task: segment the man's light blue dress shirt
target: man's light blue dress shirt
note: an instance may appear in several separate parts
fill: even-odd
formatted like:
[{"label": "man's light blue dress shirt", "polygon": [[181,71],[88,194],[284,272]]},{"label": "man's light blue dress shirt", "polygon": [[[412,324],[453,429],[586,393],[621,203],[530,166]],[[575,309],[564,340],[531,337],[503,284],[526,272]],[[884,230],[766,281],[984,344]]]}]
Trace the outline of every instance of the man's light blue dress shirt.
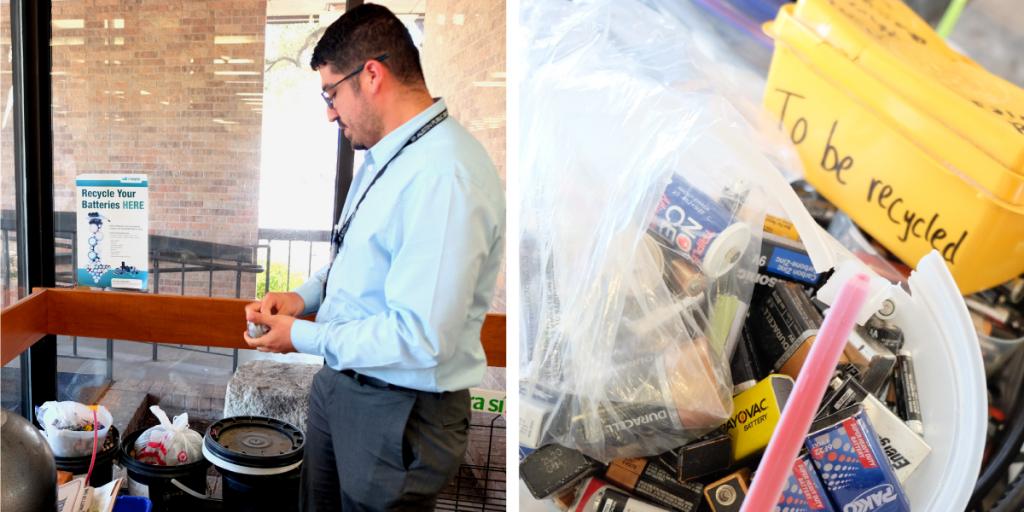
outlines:
[{"label": "man's light blue dress shirt", "polygon": [[[480,340],[481,325],[490,305],[504,251],[505,205],[503,186],[491,160],[479,142],[450,116],[400,153],[369,192],[353,220],[331,268],[323,267],[295,291],[306,301],[304,315],[317,311],[316,321],[295,320],[290,334],[298,352],[324,356],[326,364],[336,370],[349,369],[400,386],[427,391],[462,390],[480,384],[487,364]],[[345,220],[377,172],[419,128],[446,108],[443,100],[437,102],[387,135],[365,153],[364,162],[349,191],[341,218]],[[327,295],[321,305],[322,283],[327,278]]]}]

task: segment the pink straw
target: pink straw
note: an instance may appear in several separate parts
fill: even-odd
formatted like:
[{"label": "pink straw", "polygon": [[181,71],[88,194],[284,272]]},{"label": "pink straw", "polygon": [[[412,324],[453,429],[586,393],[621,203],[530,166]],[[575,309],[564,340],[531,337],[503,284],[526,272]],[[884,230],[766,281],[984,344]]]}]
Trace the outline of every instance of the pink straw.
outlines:
[{"label": "pink straw", "polygon": [[741,508],[741,512],[764,512],[772,510],[777,505],[785,484],[805,439],[848,338],[853,329],[855,319],[867,296],[869,279],[865,274],[858,274],[849,280],[841,289],[835,302],[829,310],[796,381],[794,389],[787,402],[760,464],[757,473]]}]

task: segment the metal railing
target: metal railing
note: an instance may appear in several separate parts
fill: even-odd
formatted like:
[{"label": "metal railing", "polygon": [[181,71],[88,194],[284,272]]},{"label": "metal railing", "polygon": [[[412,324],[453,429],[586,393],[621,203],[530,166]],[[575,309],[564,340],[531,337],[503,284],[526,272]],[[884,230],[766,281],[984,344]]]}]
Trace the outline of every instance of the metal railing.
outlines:
[{"label": "metal railing", "polygon": [[[256,248],[258,256],[260,249],[264,251],[265,257],[261,260],[265,262],[264,291],[286,291],[292,288],[291,282],[293,262],[293,251],[296,245],[303,246],[306,252],[305,265],[305,279],[309,279],[314,270],[320,269],[321,264],[327,263],[330,240],[330,230],[296,230],[274,229],[260,229],[258,233],[259,242]],[[272,248],[276,242],[285,242],[286,255],[285,260],[285,282],[283,287],[279,289],[271,289],[271,279],[273,271]],[[315,267],[313,255],[316,249],[322,249],[325,257]]]}]

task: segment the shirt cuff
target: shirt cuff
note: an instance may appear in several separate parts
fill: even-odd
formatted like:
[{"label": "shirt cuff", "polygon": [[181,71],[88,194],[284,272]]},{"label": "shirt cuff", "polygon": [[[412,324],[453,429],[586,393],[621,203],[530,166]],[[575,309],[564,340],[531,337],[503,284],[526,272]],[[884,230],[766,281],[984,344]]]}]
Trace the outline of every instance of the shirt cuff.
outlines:
[{"label": "shirt cuff", "polygon": [[321,350],[317,341],[319,338],[319,331],[323,326],[306,320],[296,319],[293,323],[290,334],[293,346],[297,351],[302,353],[320,356],[324,355]]},{"label": "shirt cuff", "polygon": [[322,292],[322,282],[316,279],[314,279],[304,283],[293,290],[293,291],[301,296],[305,305],[304,309],[299,316],[305,316],[315,312],[319,309],[320,303],[320,296]]}]

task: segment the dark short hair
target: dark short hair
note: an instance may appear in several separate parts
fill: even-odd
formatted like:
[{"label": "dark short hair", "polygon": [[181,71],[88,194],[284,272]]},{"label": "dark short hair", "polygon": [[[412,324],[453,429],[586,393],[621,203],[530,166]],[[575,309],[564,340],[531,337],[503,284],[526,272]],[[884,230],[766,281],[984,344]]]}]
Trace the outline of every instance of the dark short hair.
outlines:
[{"label": "dark short hair", "polygon": [[328,27],[314,49],[310,64],[314,71],[327,63],[337,72],[345,74],[367,60],[386,54],[388,58],[383,63],[399,81],[406,84],[421,83],[424,79],[418,51],[409,32],[399,19],[387,8],[374,4],[363,4],[345,12],[342,16]]}]

